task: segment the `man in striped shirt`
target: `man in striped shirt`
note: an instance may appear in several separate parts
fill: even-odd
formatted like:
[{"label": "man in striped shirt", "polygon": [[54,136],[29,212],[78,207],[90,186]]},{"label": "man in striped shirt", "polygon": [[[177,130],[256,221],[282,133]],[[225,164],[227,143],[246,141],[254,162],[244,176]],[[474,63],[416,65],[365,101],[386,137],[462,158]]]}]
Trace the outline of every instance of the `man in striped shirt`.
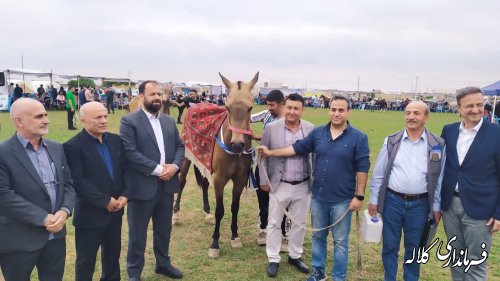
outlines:
[{"label": "man in striped shirt", "polygon": [[[252,114],[251,119],[252,123],[262,122],[264,130],[268,124],[284,116],[284,94],[279,90],[276,89],[269,92],[266,98],[267,110]],[[266,245],[266,230],[268,222],[269,196],[268,191],[265,191],[260,188],[260,180],[258,168],[256,166],[255,175],[256,179],[257,195],[259,207],[260,227],[259,235],[256,243],[261,246]],[[263,135],[254,135],[251,137],[255,140],[260,141]],[[282,223],[282,233],[285,237],[284,223]]]}]

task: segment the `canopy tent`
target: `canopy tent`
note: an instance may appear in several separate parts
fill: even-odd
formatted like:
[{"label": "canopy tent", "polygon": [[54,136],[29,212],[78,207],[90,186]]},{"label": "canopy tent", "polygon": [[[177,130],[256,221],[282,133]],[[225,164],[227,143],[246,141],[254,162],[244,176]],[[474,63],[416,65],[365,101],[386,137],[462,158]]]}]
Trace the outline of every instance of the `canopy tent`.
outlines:
[{"label": "canopy tent", "polygon": [[500,116],[496,116],[494,115],[497,102],[497,97],[500,96],[500,80],[490,85],[483,87],[482,90],[485,96],[494,96],[494,100],[492,116],[491,120],[493,124],[494,123],[496,122],[496,118],[500,118]]}]

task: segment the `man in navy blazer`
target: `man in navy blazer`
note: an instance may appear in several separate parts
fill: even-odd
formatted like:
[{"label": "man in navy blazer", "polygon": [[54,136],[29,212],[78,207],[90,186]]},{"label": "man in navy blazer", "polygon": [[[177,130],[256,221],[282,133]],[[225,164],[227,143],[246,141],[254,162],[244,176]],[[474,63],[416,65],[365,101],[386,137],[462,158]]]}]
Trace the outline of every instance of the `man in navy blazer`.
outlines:
[{"label": "man in navy blazer", "polygon": [[178,172],[184,158],[184,146],[177,129],[175,120],[171,117],[160,113],[162,94],[159,84],[155,81],[143,81],[139,87],[139,96],[143,101],[143,107],[121,118],[120,134],[123,142],[124,155],[127,161],[127,170],[125,176],[125,182],[126,188],[124,194],[130,201],[128,205],[127,216],[129,227],[129,244],[127,258],[127,269],[130,280],[139,280],[144,266],[144,257],[149,219],[153,220],[153,248],[156,260],[156,273],[178,279],[183,277],[182,273],[170,263],[169,248],[173,202],[173,194],[180,191]]},{"label": "man in navy blazer", "polygon": [[[451,244],[458,255],[460,251],[467,249],[467,257],[471,260],[481,260],[483,251],[491,251],[492,233],[500,231],[500,126],[483,121],[484,100],[481,89],[474,87],[468,87],[457,91],[457,100],[458,108],[462,121],[444,126],[441,137],[446,141],[446,160],[441,195],[441,201],[443,213],[443,221],[446,234],[449,240],[456,238]],[[487,280],[487,263],[485,262],[467,269],[467,265],[451,267],[453,280]]]},{"label": "man in navy blazer", "polygon": [[62,280],[65,266],[66,246],[65,240],[66,232],[65,223],[73,208],[75,195],[71,176],[61,144],[43,138],[48,132],[48,123],[47,112],[40,102],[27,98],[20,98],[12,104],[10,115],[17,131],[14,136],[0,143],[0,264],[3,275],[6,281],[28,281],[35,266],[37,267],[39,281],[55,281]]},{"label": "man in navy blazer", "polygon": [[91,281],[94,273],[97,253],[101,246],[102,273],[100,281],[120,281],[120,270],[119,261],[121,249],[121,236],[123,209],[128,200],[123,195],[125,187],[123,177],[124,168],[120,136],[107,132],[108,118],[107,109],[99,102],[90,101],[80,107],[80,116],[84,129],[64,144],[64,148],[68,163],[71,169],[77,196],[73,222],[75,229],[76,261],[75,266],[75,281]]}]

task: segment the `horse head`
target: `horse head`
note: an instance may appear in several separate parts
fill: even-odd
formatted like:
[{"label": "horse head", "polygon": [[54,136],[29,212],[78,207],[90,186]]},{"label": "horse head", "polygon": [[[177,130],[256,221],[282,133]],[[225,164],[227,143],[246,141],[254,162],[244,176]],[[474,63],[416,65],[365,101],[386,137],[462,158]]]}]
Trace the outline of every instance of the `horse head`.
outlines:
[{"label": "horse head", "polygon": [[228,97],[226,103],[226,107],[228,111],[228,116],[229,128],[231,132],[230,148],[235,152],[240,152],[244,151],[248,138],[252,133],[250,129],[250,121],[253,99],[252,90],[258,80],[259,71],[257,72],[251,81],[247,83],[240,81],[233,83],[219,73],[224,84],[229,91]]}]

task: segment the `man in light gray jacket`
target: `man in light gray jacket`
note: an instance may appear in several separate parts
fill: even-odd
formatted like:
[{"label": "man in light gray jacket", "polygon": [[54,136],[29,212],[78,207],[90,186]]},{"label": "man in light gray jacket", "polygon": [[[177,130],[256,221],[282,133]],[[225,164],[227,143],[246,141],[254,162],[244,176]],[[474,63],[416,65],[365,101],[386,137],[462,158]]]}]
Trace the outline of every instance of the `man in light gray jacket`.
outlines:
[{"label": "man in light gray jacket", "polygon": [[[292,223],[289,236],[288,250],[289,254],[288,262],[304,273],[308,273],[309,269],[301,259],[307,211],[310,195],[310,188],[312,181],[312,166],[311,155],[306,156],[295,156],[284,158],[275,157],[267,158],[262,156],[259,166],[260,181],[261,189],[270,193],[266,248],[269,262],[267,272],[270,277],[277,277],[280,259],[279,255],[282,237],[281,228],[281,223],[286,207],[288,209]],[[292,144],[308,135],[314,127],[311,123],[300,119],[304,109],[304,98],[297,94],[292,94],[287,97],[285,104],[285,117],[270,124],[265,127],[261,144],[271,149],[281,148]]]}]

